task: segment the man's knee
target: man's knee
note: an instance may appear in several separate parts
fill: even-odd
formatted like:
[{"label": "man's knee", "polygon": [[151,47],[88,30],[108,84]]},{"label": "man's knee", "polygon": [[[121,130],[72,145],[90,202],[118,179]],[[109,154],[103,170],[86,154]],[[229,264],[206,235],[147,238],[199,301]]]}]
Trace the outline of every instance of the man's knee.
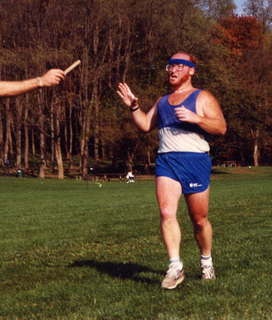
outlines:
[{"label": "man's knee", "polygon": [[166,221],[173,219],[176,219],[175,213],[170,210],[169,208],[165,207],[161,208],[160,207],[160,212],[161,220]]},{"label": "man's knee", "polygon": [[193,224],[195,232],[201,232],[209,223],[207,215],[203,215],[203,216],[195,218],[194,220],[193,218]]}]

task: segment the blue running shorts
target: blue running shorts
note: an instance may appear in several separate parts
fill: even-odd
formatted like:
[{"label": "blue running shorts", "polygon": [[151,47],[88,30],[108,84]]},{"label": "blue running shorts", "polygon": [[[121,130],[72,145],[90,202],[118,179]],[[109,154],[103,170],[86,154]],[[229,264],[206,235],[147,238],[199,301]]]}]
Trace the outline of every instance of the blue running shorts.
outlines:
[{"label": "blue running shorts", "polygon": [[157,177],[162,176],[168,177],[177,181],[181,183],[182,189],[182,193],[185,194],[197,193],[205,191],[208,187],[210,183],[211,167],[211,159],[208,153],[180,152],[170,152],[166,153],[161,153],[157,155],[156,162],[156,169],[155,173]]}]

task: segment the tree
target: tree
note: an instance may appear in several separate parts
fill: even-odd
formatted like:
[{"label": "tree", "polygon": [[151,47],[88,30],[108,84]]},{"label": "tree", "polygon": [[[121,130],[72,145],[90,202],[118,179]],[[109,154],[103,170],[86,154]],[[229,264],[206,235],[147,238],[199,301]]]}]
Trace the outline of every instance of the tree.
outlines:
[{"label": "tree", "polygon": [[245,13],[256,18],[262,25],[265,32],[269,31],[272,21],[272,4],[271,0],[246,0],[245,2],[244,9]]},{"label": "tree", "polygon": [[217,20],[227,16],[233,16],[235,11],[236,7],[233,0],[199,0],[201,1],[196,1],[197,5],[210,17]]},{"label": "tree", "polygon": [[47,172],[57,164],[59,178],[63,178],[65,161],[70,169],[80,160],[80,172],[84,177],[88,175],[90,162],[111,161],[115,168],[125,169],[125,165],[134,166],[138,163],[153,163],[157,146],[156,131],[144,136],[130,122],[130,114],[115,95],[118,81],[127,81],[140,99],[141,108],[148,110],[158,98],[168,91],[165,73],[167,58],[175,51],[188,51],[198,57],[197,72],[194,80],[195,86],[210,89],[220,101],[228,119],[230,130],[226,140],[212,139],[212,154],[219,159],[231,157],[247,159],[247,152],[253,148],[255,134],[261,158],[269,148],[269,117],[267,110],[271,102],[270,65],[271,36],[268,28],[265,32],[254,17],[241,19],[233,15],[233,1],[175,0],[171,1],[163,0],[69,0],[62,2],[55,0],[1,0],[0,7],[1,40],[0,45],[0,74],[2,79],[12,80],[33,77],[52,67],[66,67],[78,58],[82,60],[81,66],[69,74],[61,86],[33,92],[16,99],[1,99],[0,104],[0,162],[8,158],[26,169],[33,167],[32,158],[39,163],[39,177],[45,177]]},{"label": "tree", "polygon": [[[259,160],[261,140],[266,134],[266,117],[269,98],[267,94],[270,90],[271,86],[269,79],[271,76],[270,68],[267,68],[267,64],[270,64],[271,59],[268,53],[267,47],[263,32],[262,25],[253,17],[238,17],[234,16],[220,20],[221,35],[215,40],[230,50],[229,66],[233,73],[236,79],[236,86],[234,87],[235,99],[232,104],[230,122],[234,132],[239,136],[246,138],[252,145],[251,151],[254,165],[259,165]],[[246,152],[248,148],[241,148]],[[262,63],[266,60],[266,66]]]}]

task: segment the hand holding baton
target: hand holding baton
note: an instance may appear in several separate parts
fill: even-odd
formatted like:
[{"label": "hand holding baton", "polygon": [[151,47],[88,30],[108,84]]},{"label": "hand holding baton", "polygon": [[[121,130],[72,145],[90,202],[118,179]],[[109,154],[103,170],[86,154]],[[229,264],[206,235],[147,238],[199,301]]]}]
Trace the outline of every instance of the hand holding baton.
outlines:
[{"label": "hand holding baton", "polygon": [[78,60],[76,61],[66,69],[64,71],[65,76],[66,75],[79,65],[80,65],[81,62],[82,61]]}]

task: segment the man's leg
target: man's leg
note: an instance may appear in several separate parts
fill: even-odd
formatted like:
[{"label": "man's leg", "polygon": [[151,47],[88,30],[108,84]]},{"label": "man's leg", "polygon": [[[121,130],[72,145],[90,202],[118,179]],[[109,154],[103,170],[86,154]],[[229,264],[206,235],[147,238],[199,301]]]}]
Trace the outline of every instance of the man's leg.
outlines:
[{"label": "man's leg", "polygon": [[180,183],[172,179],[165,177],[157,177],[156,182],[156,189],[157,199],[160,211],[161,223],[161,231],[162,237],[166,247],[168,255],[170,259],[179,256],[180,244],[181,237],[180,228],[177,219],[176,215],[179,201],[181,194],[181,188]]},{"label": "man's leg", "polygon": [[185,195],[186,200],[189,212],[193,225],[195,238],[197,242],[201,255],[202,279],[211,279],[215,278],[212,262],[211,254],[212,248],[212,228],[211,224],[208,219],[209,195],[209,188],[203,192]]},{"label": "man's leg", "polygon": [[195,237],[201,253],[202,255],[207,256],[211,254],[212,246],[212,227],[208,219],[209,194],[209,188],[203,192],[185,195],[186,200],[189,212],[193,225]]},{"label": "man's leg", "polygon": [[182,282],[184,278],[182,261],[181,263],[180,258],[180,250],[181,234],[179,224],[176,216],[178,205],[179,200],[181,195],[181,187],[180,183],[170,178],[161,176],[156,178],[156,190],[157,200],[159,205],[161,221],[161,232],[164,243],[166,247],[170,262],[169,268],[165,278],[162,283],[162,287],[167,289],[171,289],[175,288],[178,284]]}]

